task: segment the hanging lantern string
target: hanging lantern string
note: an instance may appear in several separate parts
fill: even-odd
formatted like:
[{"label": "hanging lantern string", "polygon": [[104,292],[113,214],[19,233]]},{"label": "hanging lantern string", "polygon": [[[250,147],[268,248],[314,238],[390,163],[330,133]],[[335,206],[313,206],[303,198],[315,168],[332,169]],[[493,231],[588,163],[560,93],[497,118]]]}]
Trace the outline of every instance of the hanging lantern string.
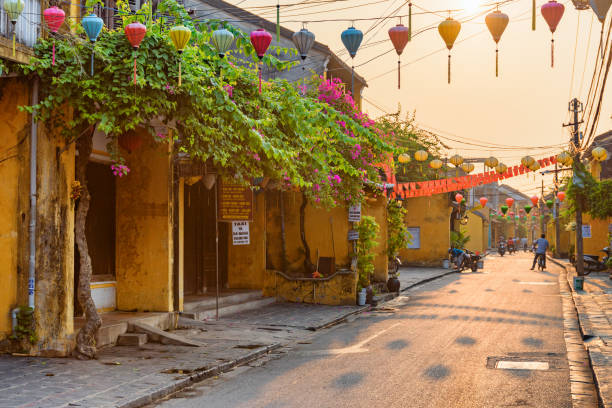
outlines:
[{"label": "hanging lantern string", "polygon": [[408,36],[408,41],[411,41],[412,37],[412,2],[409,2],[409,14],[408,31],[409,29]]}]

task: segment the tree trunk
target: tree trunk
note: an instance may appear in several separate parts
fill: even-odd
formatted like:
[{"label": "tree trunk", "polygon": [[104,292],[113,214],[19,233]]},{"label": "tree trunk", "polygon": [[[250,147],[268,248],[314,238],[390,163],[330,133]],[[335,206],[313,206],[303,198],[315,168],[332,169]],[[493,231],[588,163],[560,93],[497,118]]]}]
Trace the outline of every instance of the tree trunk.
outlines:
[{"label": "tree trunk", "polygon": [[308,201],[306,195],[302,192],[302,202],[300,208],[300,234],[305,256],[304,263],[305,272],[310,276],[315,270],[315,268],[311,261],[310,256],[310,249],[306,239],[305,230],[305,211]]},{"label": "tree trunk", "polygon": [[90,284],[92,272],[92,266],[91,259],[89,254],[85,228],[87,215],[91,198],[87,186],[86,169],[92,151],[94,127],[91,131],[81,136],[77,141],[78,154],[76,165],[76,178],[80,183],[82,189],[76,213],[75,224],[75,241],[79,252],[80,262],[80,269],[77,295],[79,303],[85,314],[85,323],[78,333],[76,340],[75,357],[79,359],[94,359],[97,353],[95,341],[97,332],[101,325],[101,321],[92,298]]}]

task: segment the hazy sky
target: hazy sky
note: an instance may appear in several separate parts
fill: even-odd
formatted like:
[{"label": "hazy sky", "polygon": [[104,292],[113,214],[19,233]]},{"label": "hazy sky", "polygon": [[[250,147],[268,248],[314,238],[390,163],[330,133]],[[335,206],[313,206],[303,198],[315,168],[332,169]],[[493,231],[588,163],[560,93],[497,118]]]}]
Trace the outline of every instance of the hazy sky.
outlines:
[{"label": "hazy sky", "polygon": [[[497,156],[508,165],[519,164],[521,157],[528,154],[540,159],[558,153],[561,148],[535,149],[530,147],[557,145],[568,141],[569,133],[560,126],[568,120],[568,101],[575,96],[585,102],[591,80],[600,35],[601,25],[591,10],[576,11],[570,1],[560,1],[565,7],[565,13],[555,33],[555,68],[550,67],[550,30],[539,12],[544,0],[537,0],[537,30],[531,31],[531,0],[513,0],[499,9],[510,16],[510,22],[500,41],[500,77],[495,77],[495,44],[484,23],[484,15],[463,23],[459,36],[452,51],[452,83],[447,85],[447,51],[436,27],[449,13],[421,14],[422,8],[432,11],[454,9],[453,17],[461,21],[487,10],[494,2],[483,0],[415,0],[413,4],[413,33],[428,27],[435,27],[416,36],[407,46],[401,58],[403,66],[401,91],[397,89],[397,56],[394,50],[370,62],[365,62],[393,48],[386,31],[400,21],[394,17],[366,33],[376,21],[355,21],[355,27],[365,32],[364,40],[354,62],[358,72],[368,80],[363,109],[374,117],[381,115],[382,111],[395,112],[399,103],[405,113],[415,111],[417,121],[422,127],[461,140],[468,138],[499,144],[526,147],[519,150],[501,150],[480,148],[444,141],[454,148],[449,154],[459,153],[465,157]],[[295,30],[301,28],[299,21],[341,19],[346,21],[308,23],[306,27],[314,33],[318,41],[328,45],[350,64],[339,34],[350,25],[352,19],[387,16],[404,4],[396,15],[408,15],[407,0],[347,0],[313,6],[281,7],[281,24]],[[277,0],[230,0],[230,2],[271,20],[275,20],[275,8],[268,9],[257,6],[276,5]],[[608,84],[597,134],[612,129],[612,85]],[[523,176],[509,183],[529,194],[534,193],[542,181]],[[299,0],[282,0],[280,4],[292,4],[304,2]],[[366,45],[382,40],[386,42],[370,46]],[[482,165],[477,165],[476,171],[482,171]],[[307,0],[312,4],[322,0]]]}]

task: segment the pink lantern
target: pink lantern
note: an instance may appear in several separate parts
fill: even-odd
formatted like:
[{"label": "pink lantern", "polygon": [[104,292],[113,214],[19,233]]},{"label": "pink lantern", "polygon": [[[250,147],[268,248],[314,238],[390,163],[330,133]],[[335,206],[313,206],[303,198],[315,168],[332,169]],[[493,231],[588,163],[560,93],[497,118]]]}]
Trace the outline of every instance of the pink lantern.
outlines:
[{"label": "pink lantern", "polygon": [[[272,36],[265,29],[261,28],[250,33],[250,40],[256,52],[260,62],[260,64],[272,40]],[[262,89],[262,74],[261,69],[258,64],[259,84],[259,92],[261,95]]]},{"label": "pink lantern", "polygon": [[455,201],[459,203],[461,203],[463,199],[464,198],[462,194],[458,193],[455,196]]},{"label": "pink lantern", "polygon": [[551,39],[551,67],[554,67],[554,37],[554,33],[564,13],[564,5],[554,0],[551,0],[545,4],[541,6],[541,11],[542,15],[548,24],[551,32],[553,36]]},{"label": "pink lantern", "polygon": [[539,198],[535,195],[530,198],[530,199],[534,206],[537,206],[539,201]]},{"label": "pink lantern", "polygon": [[557,197],[560,202],[563,202],[565,198],[566,195],[565,192],[561,191],[559,193],[558,191]]},{"label": "pink lantern", "polygon": [[512,198],[507,198],[505,201],[508,206],[511,207],[513,205],[514,201],[514,199]]},{"label": "pink lantern", "polygon": [[482,207],[484,208],[486,205],[488,201],[489,200],[485,197],[481,197],[479,200],[481,204]]},{"label": "pink lantern", "polygon": [[[128,40],[134,49],[138,49],[140,45],[146,34],[146,26],[138,22],[128,24],[125,28],[124,31]],[[133,77],[133,82],[136,86],[137,72],[137,66],[136,55],[134,58]]]},{"label": "pink lantern", "polygon": [[[43,15],[46,23],[50,31],[56,34],[63,23],[65,18],[65,12],[61,9],[56,6],[54,6],[44,10]],[[53,42],[52,61],[52,65],[55,65],[55,38]]]}]

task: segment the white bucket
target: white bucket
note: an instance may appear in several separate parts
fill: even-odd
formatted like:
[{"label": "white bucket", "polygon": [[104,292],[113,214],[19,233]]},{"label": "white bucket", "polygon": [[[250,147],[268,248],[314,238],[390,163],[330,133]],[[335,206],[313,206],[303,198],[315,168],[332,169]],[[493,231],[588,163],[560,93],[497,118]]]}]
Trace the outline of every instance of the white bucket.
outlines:
[{"label": "white bucket", "polygon": [[443,268],[448,269],[450,268],[450,261],[448,259],[444,259],[442,264]]},{"label": "white bucket", "polygon": [[365,289],[362,289],[358,294],[358,299],[357,303],[360,307],[361,306],[365,305],[366,299],[366,293]]}]

